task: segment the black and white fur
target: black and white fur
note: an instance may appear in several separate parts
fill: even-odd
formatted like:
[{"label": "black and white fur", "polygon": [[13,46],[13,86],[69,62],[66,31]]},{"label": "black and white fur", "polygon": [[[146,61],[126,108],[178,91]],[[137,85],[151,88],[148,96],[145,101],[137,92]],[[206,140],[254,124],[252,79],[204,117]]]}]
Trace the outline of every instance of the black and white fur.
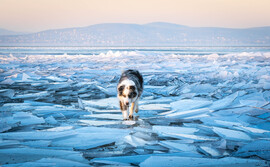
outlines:
[{"label": "black and white fur", "polygon": [[[117,86],[118,96],[119,101],[120,105],[120,108],[122,112],[124,120],[130,119],[134,118],[133,117],[134,110],[137,113],[139,109],[138,108],[138,102],[141,95],[143,91],[143,78],[139,71],[135,70],[127,70],[122,73],[121,77]],[[129,109],[129,113],[128,115],[128,111]]]}]

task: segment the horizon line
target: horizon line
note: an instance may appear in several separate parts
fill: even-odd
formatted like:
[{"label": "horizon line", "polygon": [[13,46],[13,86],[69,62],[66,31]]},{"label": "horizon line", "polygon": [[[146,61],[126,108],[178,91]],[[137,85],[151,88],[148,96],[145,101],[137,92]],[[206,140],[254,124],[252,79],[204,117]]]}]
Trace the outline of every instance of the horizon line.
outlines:
[{"label": "horizon line", "polygon": [[18,31],[5,28],[0,27],[0,29],[13,32],[16,33],[24,33],[22,34],[16,34],[19,35],[23,35],[27,34],[38,33],[46,31],[58,30],[65,29],[82,28],[90,27],[92,26],[106,24],[115,24],[132,25],[139,25],[143,26],[143,25],[159,23],[160,24],[170,24],[179,26],[183,26],[191,28],[214,28],[231,29],[244,29],[261,28],[265,28],[270,27],[270,25],[250,27],[243,27],[245,28],[237,27],[224,27],[216,26],[218,27],[212,26],[192,26],[181,24],[174,23],[170,22],[166,22],[159,21],[155,22],[151,22],[142,24],[135,23],[131,23],[115,22],[108,22],[93,24],[85,26],[75,26],[75,25],[70,27],[56,28],[52,28],[36,31]]}]

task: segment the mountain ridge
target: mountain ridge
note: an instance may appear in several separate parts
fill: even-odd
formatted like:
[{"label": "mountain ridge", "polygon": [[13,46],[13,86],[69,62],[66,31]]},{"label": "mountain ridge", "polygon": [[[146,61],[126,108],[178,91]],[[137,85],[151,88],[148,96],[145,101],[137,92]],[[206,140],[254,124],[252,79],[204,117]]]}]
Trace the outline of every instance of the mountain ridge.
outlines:
[{"label": "mountain ridge", "polygon": [[23,32],[18,32],[9,30],[2,28],[0,28],[0,36],[7,35],[16,35],[27,34]]},{"label": "mountain ridge", "polygon": [[196,46],[232,46],[241,46],[245,45],[264,46],[270,46],[270,26],[238,29],[234,28],[204,27],[191,27],[177,24],[162,22],[147,23],[149,24],[105,23],[92,25],[84,27],[78,27],[47,30],[34,33],[19,35],[5,35],[0,36],[0,46],[46,46],[50,45],[57,46]]}]

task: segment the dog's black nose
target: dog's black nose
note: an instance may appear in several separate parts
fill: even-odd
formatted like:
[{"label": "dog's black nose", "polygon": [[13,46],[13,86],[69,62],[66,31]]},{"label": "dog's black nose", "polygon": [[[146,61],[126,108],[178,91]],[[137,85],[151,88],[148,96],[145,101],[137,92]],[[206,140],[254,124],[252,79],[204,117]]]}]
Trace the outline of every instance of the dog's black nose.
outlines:
[{"label": "dog's black nose", "polygon": [[129,106],[129,102],[126,102],[126,105]]}]

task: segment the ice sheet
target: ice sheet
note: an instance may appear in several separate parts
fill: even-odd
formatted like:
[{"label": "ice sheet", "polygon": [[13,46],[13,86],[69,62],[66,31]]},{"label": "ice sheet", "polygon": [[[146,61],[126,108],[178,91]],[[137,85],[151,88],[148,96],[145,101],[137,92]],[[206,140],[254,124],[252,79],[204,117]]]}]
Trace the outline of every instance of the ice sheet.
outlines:
[{"label": "ice sheet", "polygon": [[77,134],[67,138],[59,139],[55,141],[52,142],[51,146],[60,147],[72,147],[78,149],[87,149],[96,147],[112,143],[122,139],[125,136],[129,133],[129,131],[124,129],[109,128],[93,127],[86,127],[77,129],[69,131],[66,132],[72,133],[72,132]]},{"label": "ice sheet", "polygon": [[56,158],[42,158],[42,159],[32,162],[27,162],[23,163],[13,164],[6,165],[4,166],[19,167],[33,167],[38,166],[40,167],[45,166],[43,167],[50,166],[59,166],[72,167],[76,166],[87,167],[87,166],[89,167],[90,165],[86,163],[82,163],[74,161],[64,159]]},{"label": "ice sheet", "polygon": [[210,107],[210,109],[215,110],[223,109],[227,107],[231,104],[232,104],[232,102],[236,99],[239,94],[239,92],[235,92],[237,93],[234,93],[222,99],[215,101]]},{"label": "ice sheet", "polygon": [[59,132],[34,131],[29,131],[31,132],[12,132],[2,133],[0,134],[0,138],[5,139],[23,140],[50,140],[59,138],[63,138],[71,136],[76,135],[76,132],[72,131],[74,132],[67,131]]},{"label": "ice sheet", "polygon": [[[151,48],[118,48],[58,47],[35,48],[29,47],[10,47],[6,48],[11,54],[6,54],[0,50],[0,146],[4,160],[11,162],[10,166],[25,166],[29,165],[38,166],[49,166],[53,163],[78,166],[88,165],[99,166],[105,165],[126,166],[143,165],[152,156],[161,156],[155,160],[164,159],[163,165],[170,164],[169,157],[176,157],[172,161],[174,166],[187,166],[192,162],[196,167],[200,163],[209,162],[219,166],[225,165],[232,166],[239,162],[243,166],[258,164],[262,165],[265,161],[253,160],[259,158],[269,161],[269,149],[262,145],[269,145],[270,129],[269,117],[270,49],[254,47],[220,48],[197,47],[193,48],[185,47]],[[122,71],[129,68],[138,69],[144,77],[144,91],[139,102],[139,112],[134,114],[134,120],[124,121],[119,106],[116,87]],[[15,158],[9,160],[8,155]],[[21,155],[23,151],[29,154]],[[31,155],[34,151],[38,155]],[[244,159],[233,158],[239,157]]]},{"label": "ice sheet", "polygon": [[181,127],[165,126],[153,126],[152,129],[153,127],[153,131],[154,131],[161,135],[166,134],[173,134],[171,133],[175,134],[179,133],[180,134],[193,134],[198,131],[199,131],[199,129],[186,127]]},{"label": "ice sheet", "polygon": [[164,167],[168,167],[173,166],[176,164],[184,164],[188,166],[194,167],[201,166],[231,166],[229,165],[235,166],[233,165],[242,166],[263,166],[265,167],[269,165],[266,161],[259,160],[245,159],[229,157],[224,158],[220,159],[199,158],[182,157],[170,156],[152,156],[147,159],[144,162],[140,163],[140,166],[145,167],[149,166]]},{"label": "ice sheet", "polygon": [[188,144],[179,143],[171,141],[161,141],[160,143],[162,146],[170,148],[175,149],[182,151],[191,152],[196,152],[196,147],[194,145]]},{"label": "ice sheet", "polygon": [[182,100],[174,102],[171,103],[171,106],[173,110],[181,111],[185,111],[193,109],[202,108],[208,106],[213,102],[208,100],[204,99],[206,100]]},{"label": "ice sheet", "polygon": [[242,141],[250,141],[253,139],[250,136],[243,132],[229,129],[222,128],[216,127],[213,128],[213,129],[215,133],[216,133],[222,137],[229,140]]},{"label": "ice sheet", "polygon": [[56,150],[48,149],[22,147],[23,148],[16,148],[0,149],[0,162],[4,163],[2,164],[11,163],[17,163],[33,161],[38,160],[44,157],[44,158],[48,157],[55,158],[55,157],[68,160],[73,160],[71,161],[86,163],[87,161],[83,158],[81,153],[73,151]]},{"label": "ice sheet", "polygon": [[[197,116],[202,116],[200,115],[207,116],[205,115],[207,114],[212,112],[213,111],[207,108],[201,108],[199,109],[190,110],[184,111],[179,111],[175,112],[165,115],[165,117],[170,118],[180,118],[178,119],[182,118],[191,119]],[[206,114],[204,115],[202,114]]]}]

